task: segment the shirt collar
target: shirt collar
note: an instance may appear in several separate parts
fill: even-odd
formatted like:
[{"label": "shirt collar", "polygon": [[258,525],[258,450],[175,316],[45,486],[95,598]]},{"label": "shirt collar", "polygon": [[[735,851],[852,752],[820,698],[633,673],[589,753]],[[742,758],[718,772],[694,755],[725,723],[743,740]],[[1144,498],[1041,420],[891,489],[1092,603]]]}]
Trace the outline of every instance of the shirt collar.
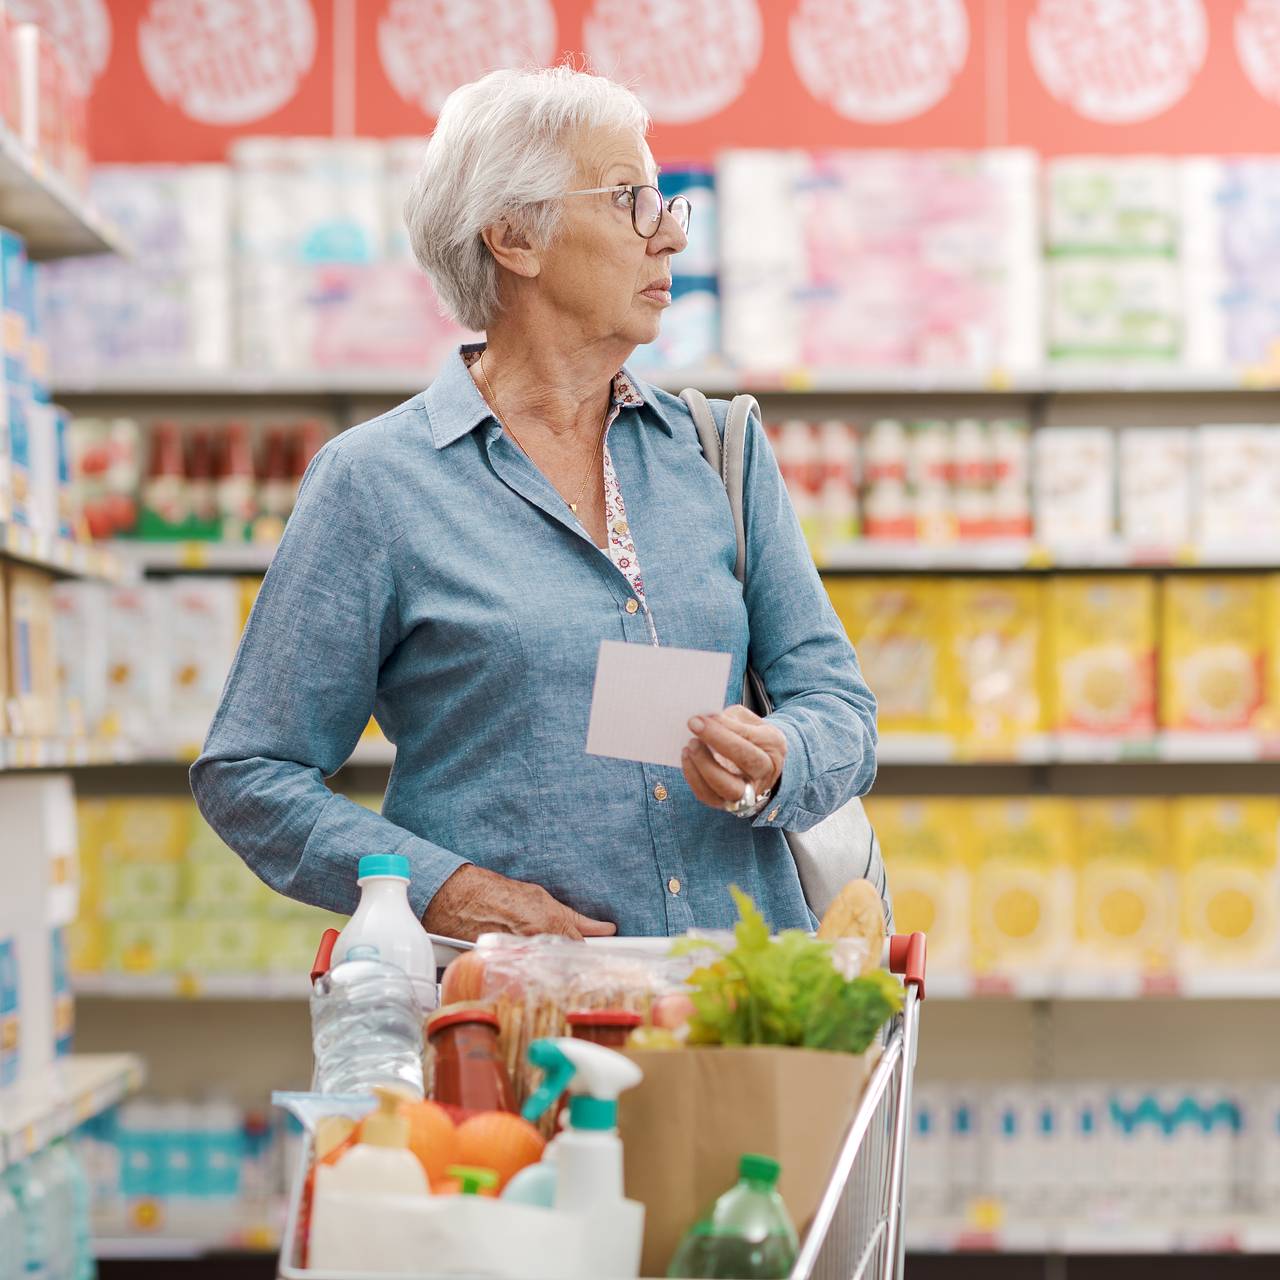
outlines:
[{"label": "shirt collar", "polygon": [[[466,356],[483,351],[484,343],[463,344],[449,357],[424,394],[424,405],[427,411],[435,448],[443,449],[495,416],[470,375]],[[671,436],[673,432],[650,387],[633,375],[625,365],[615,376],[613,382],[613,404],[620,409],[649,406],[657,423]]]}]

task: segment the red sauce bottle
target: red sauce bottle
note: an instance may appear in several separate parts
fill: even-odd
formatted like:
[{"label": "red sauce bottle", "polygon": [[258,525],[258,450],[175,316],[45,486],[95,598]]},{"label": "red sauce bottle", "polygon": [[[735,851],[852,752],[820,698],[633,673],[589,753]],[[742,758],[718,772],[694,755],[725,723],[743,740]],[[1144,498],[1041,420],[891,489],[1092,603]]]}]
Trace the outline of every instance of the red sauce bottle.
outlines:
[{"label": "red sauce bottle", "polygon": [[469,1111],[517,1111],[512,1085],[499,1051],[497,1016],[489,1010],[474,1008],[452,1009],[447,1007],[434,1015],[427,1023],[428,1042],[434,1058],[434,1101]]}]

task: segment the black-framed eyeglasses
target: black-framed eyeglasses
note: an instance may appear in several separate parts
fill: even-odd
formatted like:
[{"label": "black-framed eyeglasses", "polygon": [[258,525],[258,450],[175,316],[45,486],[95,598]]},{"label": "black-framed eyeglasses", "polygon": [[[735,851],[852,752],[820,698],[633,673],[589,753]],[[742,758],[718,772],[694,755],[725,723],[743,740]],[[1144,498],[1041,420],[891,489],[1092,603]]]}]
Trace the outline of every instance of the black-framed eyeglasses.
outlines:
[{"label": "black-framed eyeglasses", "polygon": [[665,200],[657,187],[645,184],[633,185],[622,185],[571,191],[563,194],[567,196],[613,193],[627,196],[634,230],[637,234],[646,240],[654,237],[660,228],[664,211],[671,215],[682,232],[687,234],[691,215],[691,205],[685,196],[677,196],[669,201]]}]

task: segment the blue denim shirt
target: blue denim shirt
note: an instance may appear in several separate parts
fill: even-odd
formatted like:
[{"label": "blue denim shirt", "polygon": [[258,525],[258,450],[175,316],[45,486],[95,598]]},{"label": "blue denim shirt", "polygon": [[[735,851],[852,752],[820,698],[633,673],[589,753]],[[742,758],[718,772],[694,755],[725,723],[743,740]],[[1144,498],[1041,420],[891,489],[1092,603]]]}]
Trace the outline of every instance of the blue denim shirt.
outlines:
[{"label": "blue denim shirt", "polygon": [[[776,705],[771,717],[789,741],[784,770],[767,811],[748,821],[701,804],[677,768],[586,755],[585,740],[600,639],[648,644],[648,626],[625,577],[578,523],[556,491],[498,424],[456,353],[425,393],[329,442],[314,459],[249,621],[202,754],[190,772],[193,791],[205,819],[266,883],[284,894],[342,913],[355,909],[357,859],[368,852],[401,852],[411,864],[410,903],[420,916],[439,886],[466,861],[540,885],[580,913],[615,922],[621,935],[660,935],[733,922],[730,882],[749,892],[774,928],[811,925],[783,828],[804,830],[871,785],[875,775],[875,702],[816,571],[763,428],[752,420],[746,455],[747,589],[736,581],[734,523],[720,479],[702,456],[692,418],[681,401],[631,376],[645,403],[623,409],[608,438],[662,644],[732,653],[728,701],[739,701],[748,650]],[[324,781],[346,762],[372,712],[397,751],[381,816],[331,792]]]}]

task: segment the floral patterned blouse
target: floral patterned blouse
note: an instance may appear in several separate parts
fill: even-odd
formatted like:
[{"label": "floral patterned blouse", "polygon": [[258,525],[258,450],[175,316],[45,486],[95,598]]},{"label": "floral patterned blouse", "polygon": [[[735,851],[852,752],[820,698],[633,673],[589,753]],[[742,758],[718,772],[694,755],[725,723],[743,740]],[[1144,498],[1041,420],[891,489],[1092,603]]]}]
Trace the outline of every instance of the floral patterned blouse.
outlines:
[{"label": "floral patterned blouse", "polygon": [[[613,378],[610,409],[604,426],[603,462],[606,526],[608,546],[599,550],[607,553],[614,564],[627,579],[645,614],[651,641],[656,646],[659,642],[653,618],[646,600],[638,557],[627,518],[625,503],[608,444],[608,433],[622,408],[643,406],[643,398],[624,371],[620,370]],[[464,359],[469,368],[479,357],[479,351],[464,354]]]}]

